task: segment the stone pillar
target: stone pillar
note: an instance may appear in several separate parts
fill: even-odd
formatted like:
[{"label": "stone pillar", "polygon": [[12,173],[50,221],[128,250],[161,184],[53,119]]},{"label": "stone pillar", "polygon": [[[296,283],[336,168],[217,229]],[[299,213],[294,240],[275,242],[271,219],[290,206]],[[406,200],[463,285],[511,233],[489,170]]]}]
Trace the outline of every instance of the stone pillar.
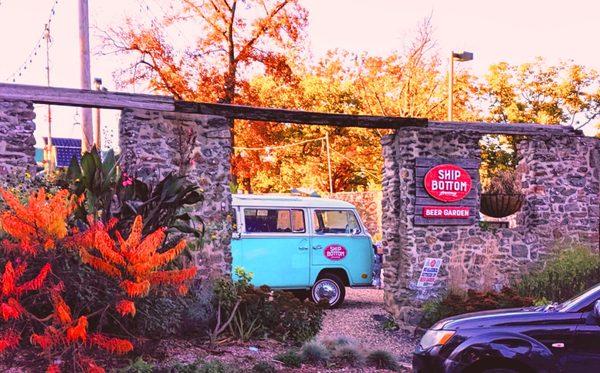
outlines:
[{"label": "stone pillar", "polygon": [[35,126],[34,120],[35,116],[34,108],[32,102],[22,101],[12,101],[0,100],[0,178],[9,174],[12,176],[16,175],[21,176],[27,171],[35,173],[35,140],[34,136]]},{"label": "stone pillar", "polygon": [[[420,157],[461,158],[480,158],[479,135],[463,131],[459,132],[437,132],[426,129],[406,129],[398,129],[395,134],[383,139],[384,165],[383,199],[384,245],[386,252],[384,268],[386,293],[384,299],[387,309],[401,321],[410,324],[416,324],[420,317],[417,307],[422,301],[446,289],[448,285],[453,252],[453,241],[458,240],[460,235],[474,226],[417,226],[413,224],[416,192],[415,158]],[[444,262],[434,286],[430,288],[418,288],[416,284],[424,261],[426,257],[442,258]]]},{"label": "stone pillar", "polygon": [[203,219],[205,226],[204,244],[196,259],[201,275],[212,277],[228,274],[231,270],[230,240],[233,223],[230,186],[231,176],[230,158],[231,154],[231,134],[228,121],[222,117],[203,115],[126,109],[122,111],[120,122],[120,145],[124,170],[132,175],[155,182],[170,172],[180,175],[184,175],[201,189],[204,195],[204,201],[197,206],[194,212]]}]

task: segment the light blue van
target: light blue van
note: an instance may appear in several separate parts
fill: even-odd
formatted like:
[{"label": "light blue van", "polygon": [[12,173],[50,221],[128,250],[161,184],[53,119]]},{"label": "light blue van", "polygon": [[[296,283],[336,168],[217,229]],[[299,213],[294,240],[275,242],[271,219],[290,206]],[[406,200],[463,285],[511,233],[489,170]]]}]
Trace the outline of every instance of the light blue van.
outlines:
[{"label": "light blue van", "polygon": [[232,268],[240,267],[253,274],[252,283],[257,286],[267,285],[275,289],[283,289],[293,291],[300,299],[309,296],[316,302],[326,298],[332,308],[338,306],[344,301],[346,287],[370,286],[372,280],[373,254],[372,241],[353,205],[344,201],[319,198],[273,195],[233,195],[233,205],[236,215],[237,231],[233,235],[231,247],[233,260]]}]

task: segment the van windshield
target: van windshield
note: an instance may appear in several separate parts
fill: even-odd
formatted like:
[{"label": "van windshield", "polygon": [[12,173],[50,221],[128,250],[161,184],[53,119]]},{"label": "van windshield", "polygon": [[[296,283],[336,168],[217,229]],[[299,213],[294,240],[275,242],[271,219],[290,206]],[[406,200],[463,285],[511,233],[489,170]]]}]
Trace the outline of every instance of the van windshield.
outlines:
[{"label": "van windshield", "polygon": [[341,234],[360,233],[361,231],[360,226],[354,212],[347,210],[315,210],[313,213],[313,221],[315,232],[321,234],[334,233]]}]

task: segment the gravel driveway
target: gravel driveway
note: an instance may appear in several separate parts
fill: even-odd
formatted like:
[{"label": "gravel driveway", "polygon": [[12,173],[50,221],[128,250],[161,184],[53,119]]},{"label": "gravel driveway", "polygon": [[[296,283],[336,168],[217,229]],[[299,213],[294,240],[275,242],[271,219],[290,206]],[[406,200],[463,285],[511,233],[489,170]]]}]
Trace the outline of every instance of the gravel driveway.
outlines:
[{"label": "gravel driveway", "polygon": [[323,327],[317,338],[322,339],[344,336],[355,340],[368,350],[382,349],[396,355],[403,366],[411,362],[411,355],[417,342],[414,338],[400,331],[384,331],[382,320],[386,320],[387,314],[383,307],[383,290],[371,288],[346,288],[346,295],[345,302],[340,308],[326,311]]}]

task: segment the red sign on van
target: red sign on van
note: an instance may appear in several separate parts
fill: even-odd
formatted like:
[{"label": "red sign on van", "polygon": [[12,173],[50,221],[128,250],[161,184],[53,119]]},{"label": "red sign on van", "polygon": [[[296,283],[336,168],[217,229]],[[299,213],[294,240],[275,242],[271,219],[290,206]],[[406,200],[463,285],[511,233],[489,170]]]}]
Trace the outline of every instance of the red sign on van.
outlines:
[{"label": "red sign on van", "polygon": [[347,251],[345,247],[341,245],[337,244],[332,244],[330,245],[329,245],[325,248],[324,253],[325,257],[331,260],[340,260],[346,257],[347,253]]},{"label": "red sign on van", "polygon": [[467,171],[457,165],[449,164],[443,164],[431,168],[426,174],[424,180],[424,186],[426,190],[434,199],[445,202],[453,202],[461,200],[467,196],[471,190],[472,186],[472,180]]}]

